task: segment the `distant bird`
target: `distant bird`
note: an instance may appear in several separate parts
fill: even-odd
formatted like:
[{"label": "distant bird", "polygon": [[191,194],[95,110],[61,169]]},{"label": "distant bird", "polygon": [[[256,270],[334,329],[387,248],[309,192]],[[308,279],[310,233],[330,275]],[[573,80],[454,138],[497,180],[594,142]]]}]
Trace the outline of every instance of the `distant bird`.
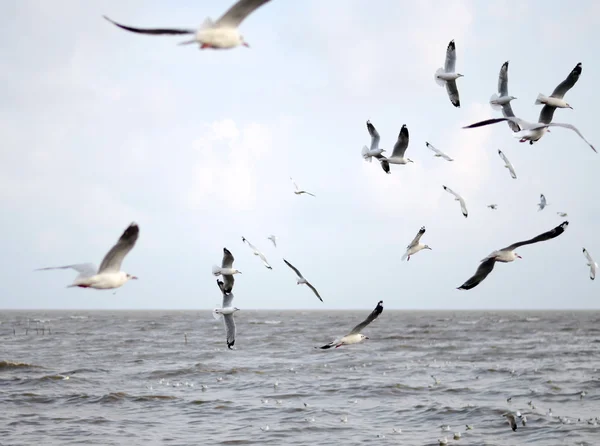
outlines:
[{"label": "distant bird", "polygon": [[370,134],[371,138],[371,142],[370,147],[364,146],[362,151],[362,155],[365,161],[371,162],[373,157],[380,159],[385,157],[381,154],[387,150],[379,148],[380,136],[372,123],[368,119],[366,123],[369,134]]},{"label": "distant bird", "polygon": [[497,110],[502,109],[504,116],[514,116],[510,103],[513,100],[517,98],[508,94],[508,69],[509,61],[506,61],[501,67],[498,80],[498,94],[493,94],[490,99],[490,104],[493,109]]},{"label": "distant bird", "polygon": [[487,205],[487,207],[493,210],[497,210],[498,206],[497,204],[489,204],[491,205]]},{"label": "distant bird", "polygon": [[501,157],[505,164],[505,169],[506,167],[509,171],[512,178],[516,180],[517,176],[511,163],[501,150],[498,150],[498,153],[500,157]]},{"label": "distant bird", "polygon": [[423,225],[411,243],[407,247],[406,253],[402,256],[401,260],[405,260],[409,261],[411,256],[424,249],[432,249],[427,245],[420,243],[421,236],[427,231]]},{"label": "distant bird", "polygon": [[435,385],[439,385],[441,383],[434,375],[430,375],[431,377],[434,381]]},{"label": "distant bird", "polygon": [[271,241],[273,243],[274,247],[278,247],[277,246],[276,242],[277,238],[275,235],[270,235],[270,236],[266,238]]},{"label": "distant bird", "polygon": [[445,186],[443,186],[444,190],[455,196],[455,201],[459,201],[461,208],[462,213],[466,219],[467,216],[468,218],[468,212],[466,206],[465,200],[458,194],[451,189]]},{"label": "distant bird", "polygon": [[444,446],[448,445],[448,441],[446,437],[445,437],[441,439],[438,439],[439,444],[440,446]]},{"label": "distant bird", "polygon": [[572,108],[567,102],[563,100],[564,95],[573,87],[579,78],[582,72],[582,64],[578,63],[569,74],[566,79],[561,82],[555,89],[551,95],[547,97],[540,93],[535,102],[536,105],[545,104],[540,113],[538,121],[547,124],[551,122],[556,108]]},{"label": "distant bird", "polygon": [[441,157],[446,160],[449,161],[453,161],[453,158],[452,158],[443,152],[434,147],[433,145],[428,142],[426,142],[426,147],[433,151],[436,154],[433,156],[437,157]]},{"label": "distant bird", "polygon": [[383,301],[379,301],[375,308],[364,321],[353,328],[348,334],[325,345],[317,348],[324,349],[328,349],[332,347],[338,348],[344,345],[349,345],[359,343],[366,339],[370,339],[368,337],[360,333],[365,328],[375,320],[383,311]]},{"label": "distant bird", "polygon": [[538,211],[540,211],[542,210],[548,205],[545,196],[542,194],[540,194],[540,203],[538,203]]},{"label": "distant bird", "polygon": [[378,158],[381,164],[382,168],[386,173],[390,173],[390,168],[389,164],[396,164],[403,165],[409,163],[414,163],[411,159],[404,157],[406,151],[409,144],[409,132],[406,126],[407,125],[403,125],[399,133],[397,141],[394,146],[391,157],[382,157]]},{"label": "distant bird", "polygon": [[435,74],[435,80],[438,85],[443,86],[445,85],[449,97],[452,104],[456,107],[460,107],[460,103],[459,94],[455,80],[464,75],[455,72],[456,55],[455,43],[453,39],[448,45],[446,53],[445,68],[439,68]]},{"label": "distant bird", "polygon": [[139,226],[134,221],[125,230],[117,242],[109,251],[105,256],[99,268],[90,263],[82,264],[77,264],[55,267],[39,268],[35,271],[61,269],[73,269],[79,273],[72,284],[67,287],[91,288],[102,290],[119,288],[130,280],[137,280],[137,277],[121,271],[121,264],[126,255],[132,250],[136,243],[139,235]]},{"label": "distant bird", "polygon": [[466,430],[473,430],[473,426],[472,425],[468,425],[467,423],[465,431]]},{"label": "distant bird", "polygon": [[557,216],[558,215],[563,218],[568,216],[569,215],[565,212],[557,212]]},{"label": "distant bird", "polygon": [[587,265],[590,269],[590,279],[593,280],[595,279],[596,271],[597,268],[598,270],[598,265],[593,259],[589,253],[584,247],[583,249],[583,253],[585,256],[587,260]]},{"label": "distant bird", "polygon": [[266,268],[271,269],[272,269],[266,258],[263,253],[258,250],[254,245],[249,242],[246,238],[242,236],[242,241],[248,245],[253,252],[254,255],[259,257],[263,263]]},{"label": "distant bird", "polygon": [[512,399],[512,397],[510,397],[506,399],[507,403],[511,403]]},{"label": "distant bird", "polygon": [[234,258],[230,251],[226,248],[223,248],[223,256],[222,263],[221,267],[213,264],[212,271],[213,275],[216,276],[222,275],[224,280],[224,288],[225,292],[230,293],[234,284],[234,274],[241,274],[241,272],[233,267]]},{"label": "distant bird", "polygon": [[284,259],[282,260],[295,272],[298,277],[297,281],[297,285],[306,284],[314,293],[319,299],[322,303],[324,301],[323,300],[314,286],[307,281],[302,275],[299,270],[286,260]]},{"label": "distant bird", "polygon": [[294,193],[297,195],[305,194],[310,195],[314,197],[316,197],[316,195],[304,190],[300,190],[294,180],[290,177],[290,179],[294,185],[295,189]]},{"label": "distant bird", "polygon": [[234,317],[234,313],[240,309],[231,305],[234,298],[234,294],[226,292],[223,282],[217,279],[217,283],[223,295],[222,308],[215,308],[213,311],[213,316],[217,319],[223,317],[226,333],[227,347],[231,350],[235,343],[236,327]]},{"label": "distant bird", "polygon": [[527,423],[527,418],[524,414],[522,417],[521,415],[521,422],[523,427],[525,427]]},{"label": "distant bird", "polygon": [[512,430],[515,431],[517,430],[517,423],[515,417],[516,416],[512,413],[506,413],[502,415],[506,418]]},{"label": "distant bird", "polygon": [[553,229],[526,241],[514,243],[505,248],[493,252],[483,259],[474,275],[470,278],[462,285],[457,289],[466,290],[474,288],[486,278],[492,271],[496,262],[508,263],[513,261],[517,258],[522,257],[514,251],[518,247],[545,241],[550,240],[562,234],[568,226],[568,220]]},{"label": "distant bird", "polygon": [[453,439],[456,440],[460,440],[461,437],[461,433],[459,432],[455,432],[453,436]]},{"label": "distant bird", "polygon": [[150,28],[138,28],[122,25],[105,16],[104,18],[115,25],[127,31],[144,34],[157,35],[194,35],[194,39],[179,43],[183,45],[198,43],[201,49],[209,48],[214,49],[229,49],[241,45],[249,47],[248,43],[244,39],[240,34],[238,28],[242,21],[255,10],[270,0],[239,0],[220,18],[215,23],[208,17],[198,29]]}]

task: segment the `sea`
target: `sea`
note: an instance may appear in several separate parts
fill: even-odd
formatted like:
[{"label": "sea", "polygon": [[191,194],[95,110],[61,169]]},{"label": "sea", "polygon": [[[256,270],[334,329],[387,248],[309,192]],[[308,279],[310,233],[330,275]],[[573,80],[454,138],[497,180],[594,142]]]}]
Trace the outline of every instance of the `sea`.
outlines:
[{"label": "sea", "polygon": [[[328,350],[314,349],[348,332],[371,311],[275,311],[243,310],[236,313],[237,335],[234,350],[227,349],[223,324],[206,311],[48,311],[0,311],[0,445],[438,445],[445,437],[450,445],[600,445],[600,311],[385,311],[362,332],[369,337],[364,343]],[[502,414],[519,411],[528,421],[513,431]]]}]

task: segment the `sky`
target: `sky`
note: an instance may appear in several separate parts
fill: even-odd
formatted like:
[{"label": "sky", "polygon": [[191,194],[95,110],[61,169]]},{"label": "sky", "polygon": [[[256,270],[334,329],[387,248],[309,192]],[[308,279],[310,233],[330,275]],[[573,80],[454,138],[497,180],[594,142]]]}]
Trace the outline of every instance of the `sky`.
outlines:
[{"label": "sky", "polygon": [[[560,1],[457,1],[273,0],[243,21],[240,30],[251,48],[214,51],[176,45],[187,36],[147,36],[124,32],[102,19],[102,15],[135,27],[197,27],[208,17],[217,19],[232,2],[215,0],[166,2],[154,0],[53,1],[8,0],[0,18],[3,52],[1,61],[0,228],[3,237],[0,264],[0,309],[209,309],[222,300],[210,268],[221,261],[223,247],[229,248],[242,275],[236,276],[234,304],[242,309],[372,309],[380,299],[388,309],[600,309],[599,283],[590,280],[582,247],[600,259],[598,188],[599,156],[571,131],[557,128],[533,145],[519,143],[504,123],[472,130],[460,127],[501,114],[489,106],[501,65],[509,59],[509,90],[517,117],[536,122],[541,108],[533,104],[539,92],[549,95],[580,61],[584,72],[566,98],[574,110],[556,110],[554,121],[574,124],[593,145],[600,146],[596,107],[600,93],[594,82],[599,76],[600,4],[592,0],[577,2],[577,8]],[[139,277],[116,292],[66,288],[77,274],[69,270],[33,272],[36,268],[87,262],[98,264],[132,220],[140,225],[139,241],[123,263],[122,270]],[[497,266],[487,279],[471,291],[457,290],[490,252],[550,230],[563,221],[556,212],[568,212],[569,228],[552,241],[520,248],[521,260]],[[370,141],[365,122],[369,118],[381,134],[381,146],[390,152],[403,123],[411,132],[407,155],[416,163],[394,167],[387,176],[376,162],[366,163],[359,154]],[[455,39],[461,108],[452,107],[445,90],[434,82],[434,72],[443,65],[448,41]],[[403,251],[423,224],[428,230],[421,241],[433,247],[401,262]],[[285,256],[321,293],[323,304],[304,286],[297,286],[295,275],[282,261]],[[242,235],[264,252],[274,269],[268,271],[241,240]],[[468,219],[441,185],[446,185],[466,198]],[[515,166],[518,178],[513,180],[496,152],[500,148]],[[425,146],[426,140],[454,158],[452,163],[435,157]],[[294,195],[290,177],[317,197]],[[549,207],[538,213],[539,193],[545,194]],[[272,233],[279,237],[276,249],[266,237]],[[497,202],[496,212],[485,207]]]}]

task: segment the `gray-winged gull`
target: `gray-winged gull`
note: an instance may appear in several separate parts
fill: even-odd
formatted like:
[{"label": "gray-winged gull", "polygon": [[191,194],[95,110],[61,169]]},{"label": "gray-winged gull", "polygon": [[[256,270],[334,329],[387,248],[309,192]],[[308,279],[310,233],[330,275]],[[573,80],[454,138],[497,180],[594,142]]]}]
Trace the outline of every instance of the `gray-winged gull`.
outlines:
[{"label": "gray-winged gull", "polygon": [[593,280],[595,279],[596,271],[597,268],[598,270],[598,265],[593,259],[589,253],[584,247],[583,249],[583,253],[585,256],[587,261],[587,265],[590,269],[590,279]]},{"label": "gray-winged gull", "polygon": [[306,284],[314,293],[319,299],[322,303],[324,301],[323,300],[318,292],[314,286],[307,281],[296,267],[295,267],[289,262],[285,259],[282,260],[295,272],[298,277],[297,281],[297,285]]},{"label": "gray-winged gull", "polygon": [[438,85],[443,86],[445,85],[447,90],[448,95],[451,102],[455,107],[460,107],[460,103],[459,94],[455,80],[464,75],[455,72],[456,53],[455,43],[453,39],[448,45],[446,53],[445,68],[439,68],[435,74],[435,80]]},{"label": "gray-winged gull", "polygon": [[465,200],[459,194],[455,192],[451,189],[444,185],[443,187],[444,189],[455,197],[455,201],[459,201],[461,207],[461,211],[465,218],[468,217],[468,212],[466,206]]},{"label": "gray-winged gull", "polygon": [[365,339],[370,339],[361,333],[360,332],[376,319],[383,311],[383,301],[381,300],[365,320],[353,328],[348,334],[325,345],[320,347],[316,347],[314,348],[327,349],[334,347],[337,348],[344,345],[349,345],[359,343]]},{"label": "gray-winged gull", "polygon": [[428,245],[420,243],[421,236],[427,231],[423,225],[420,229],[415,237],[412,241],[407,247],[406,253],[402,256],[401,260],[405,260],[409,261],[411,256],[424,249],[432,250]]},{"label": "gray-winged gull", "polygon": [[578,63],[569,74],[566,79],[561,82],[555,89],[551,95],[547,97],[540,93],[535,102],[536,105],[544,104],[539,116],[538,122],[545,123],[549,123],[553,120],[554,111],[558,108],[572,108],[563,98],[566,93],[573,87],[579,78],[582,72],[582,64]]},{"label": "gray-winged gull", "polygon": [[221,308],[215,308],[213,311],[213,316],[217,319],[223,317],[225,329],[226,329],[226,337],[227,347],[231,350],[235,343],[236,327],[234,317],[234,313],[240,309],[231,305],[234,298],[234,295],[225,291],[223,282],[217,279],[217,283],[222,293],[223,299]]},{"label": "gray-winged gull", "polygon": [[230,251],[226,248],[223,248],[223,256],[221,268],[215,264],[212,268],[213,275],[217,276],[222,275],[224,280],[224,286],[225,292],[230,293],[232,290],[234,283],[234,274],[241,274],[241,272],[233,267],[234,258]]},{"label": "gray-winged gull", "polygon": [[271,269],[272,269],[266,258],[262,252],[261,252],[252,244],[244,237],[242,235],[242,241],[246,243],[252,250],[254,255],[258,256],[261,260],[266,268]]},{"label": "gray-winged gull", "polygon": [[500,157],[501,157],[505,164],[505,168],[509,169],[510,174],[513,179],[516,179],[517,177],[516,173],[512,164],[501,150],[498,150],[498,153]]}]

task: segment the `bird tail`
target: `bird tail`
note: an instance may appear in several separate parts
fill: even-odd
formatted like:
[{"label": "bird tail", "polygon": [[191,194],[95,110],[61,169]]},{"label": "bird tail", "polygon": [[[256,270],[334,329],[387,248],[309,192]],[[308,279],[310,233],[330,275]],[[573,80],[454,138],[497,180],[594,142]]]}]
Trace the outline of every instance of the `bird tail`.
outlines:
[{"label": "bird tail", "polygon": [[217,308],[215,308],[214,310],[213,308],[212,314],[213,318],[218,320],[222,316],[219,312]]},{"label": "bird tail", "polygon": [[502,108],[502,106],[494,102],[498,100],[499,96],[495,93],[490,97],[490,103],[491,107],[495,110],[501,110]]},{"label": "bird tail", "polygon": [[540,93],[537,98],[535,102],[535,105],[546,104],[548,98],[542,94]]},{"label": "bird tail", "polygon": [[363,158],[367,161],[371,161],[371,157],[368,156],[369,149],[365,144],[362,149],[362,154]]},{"label": "bird tail", "polygon": [[221,267],[217,266],[218,265],[213,265],[212,268],[212,273],[214,276],[218,276],[221,275]]},{"label": "bird tail", "polygon": [[445,86],[446,82],[445,80],[441,79],[438,77],[439,75],[444,73],[446,71],[442,68],[439,68],[436,72],[434,77],[436,82],[439,86]]}]

